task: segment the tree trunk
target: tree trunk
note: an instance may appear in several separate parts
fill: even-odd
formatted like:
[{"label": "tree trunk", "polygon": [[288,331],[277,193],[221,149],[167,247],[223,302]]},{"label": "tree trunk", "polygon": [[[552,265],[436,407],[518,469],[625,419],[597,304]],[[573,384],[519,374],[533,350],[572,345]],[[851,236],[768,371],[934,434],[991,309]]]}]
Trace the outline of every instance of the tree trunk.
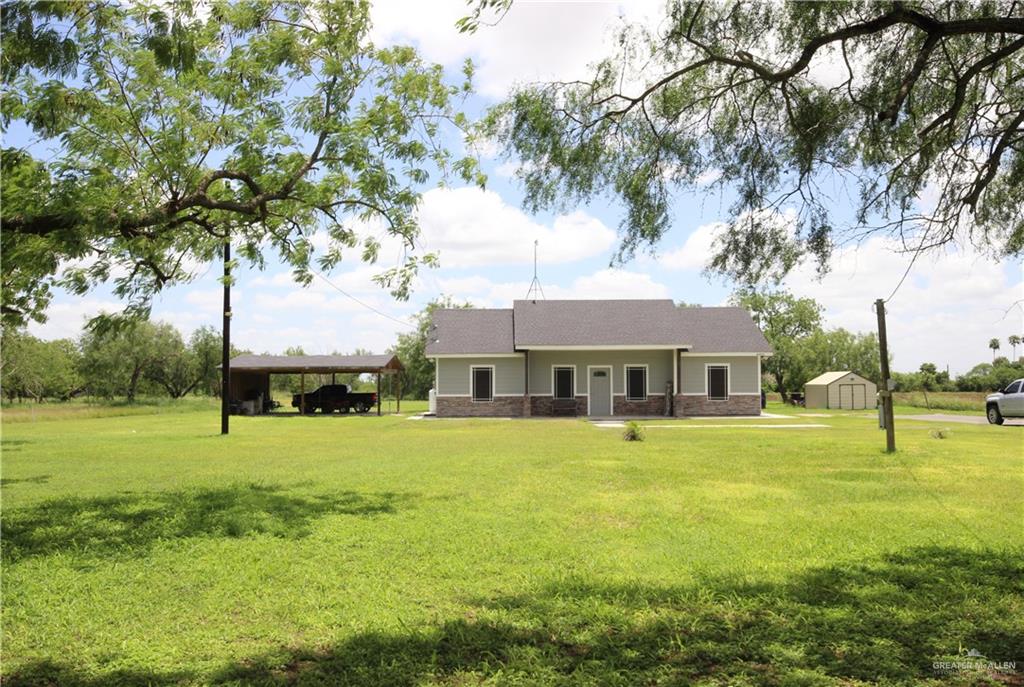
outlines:
[{"label": "tree trunk", "polygon": [[781,401],[785,404],[790,403],[790,398],[784,385],[784,375],[776,371],[773,375],[775,377],[776,385],[781,397]]},{"label": "tree trunk", "polygon": [[127,392],[127,400],[130,404],[134,402],[138,383],[141,376],[142,368],[137,366],[133,371]]}]

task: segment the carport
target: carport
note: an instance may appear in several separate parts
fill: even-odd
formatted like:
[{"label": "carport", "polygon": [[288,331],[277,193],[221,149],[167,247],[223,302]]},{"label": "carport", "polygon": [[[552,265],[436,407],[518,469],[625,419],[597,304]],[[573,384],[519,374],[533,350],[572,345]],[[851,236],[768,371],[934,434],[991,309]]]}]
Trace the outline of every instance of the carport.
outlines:
[{"label": "carport", "polygon": [[[305,396],[305,378],[306,374],[331,375],[333,384],[335,374],[376,374],[377,416],[381,415],[381,397],[382,377],[392,375],[395,387],[396,411],[400,412],[401,388],[401,377],[397,375],[404,368],[396,355],[353,355],[349,356],[331,355],[298,356],[246,355],[237,356],[230,361],[230,398],[232,402],[270,400],[270,375],[275,374],[298,374],[300,378],[300,393]],[[298,412],[305,414],[304,401]]]}]

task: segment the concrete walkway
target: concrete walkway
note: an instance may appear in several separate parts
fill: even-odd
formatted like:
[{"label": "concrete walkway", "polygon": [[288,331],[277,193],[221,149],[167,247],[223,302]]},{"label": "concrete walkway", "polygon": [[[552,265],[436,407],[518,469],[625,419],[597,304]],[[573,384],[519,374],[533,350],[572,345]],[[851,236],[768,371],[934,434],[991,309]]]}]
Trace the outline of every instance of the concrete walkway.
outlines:
[{"label": "concrete walkway", "polygon": [[[704,428],[727,429],[750,429],[754,428],[763,429],[797,429],[820,428],[831,428],[826,424],[805,423],[795,424],[775,424],[751,423],[725,424],[721,423],[711,424],[687,424],[643,424],[644,429],[691,429]],[[593,426],[601,428],[607,428],[620,429],[625,427],[625,422],[619,421],[592,421]]]},{"label": "concrete walkway", "polygon": [[[896,415],[895,418],[898,427],[899,421],[904,420],[928,421],[980,425],[984,425],[988,424],[987,418],[984,416],[941,414],[943,413],[932,413],[934,414],[910,415]],[[1015,418],[1013,419],[1007,418],[1004,424],[1014,426],[1024,426],[1024,419]]]}]

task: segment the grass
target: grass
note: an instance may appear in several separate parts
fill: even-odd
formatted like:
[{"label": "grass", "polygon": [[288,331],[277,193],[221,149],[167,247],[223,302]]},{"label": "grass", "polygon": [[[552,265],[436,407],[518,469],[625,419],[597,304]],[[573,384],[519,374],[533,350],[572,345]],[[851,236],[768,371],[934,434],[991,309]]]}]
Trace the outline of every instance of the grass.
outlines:
[{"label": "grass", "polygon": [[969,411],[981,414],[985,413],[985,399],[988,393],[984,392],[931,392],[926,395],[922,392],[903,392],[894,394],[894,401],[897,405],[912,407],[919,409],[923,408],[942,411]]},{"label": "grass", "polygon": [[[4,402],[0,411],[4,423],[37,422],[41,421],[113,417],[208,411],[220,412],[220,398],[190,396],[179,399],[171,399],[167,397],[142,397],[131,403],[123,400],[77,399],[66,401],[47,401],[42,403],[26,402]],[[404,414],[427,411],[427,401],[403,400],[400,406]],[[290,407],[290,401],[283,392],[275,392],[274,398],[280,401],[283,407],[277,413],[292,414],[296,410]],[[382,402],[382,412],[391,413],[397,409],[394,399],[384,398]]]},{"label": "grass", "polygon": [[[1021,428],[961,425],[940,442],[929,435],[935,423],[903,423],[896,456],[882,454],[883,439],[872,419],[856,412],[812,420],[825,429],[646,429],[646,442],[623,442],[620,431],[573,420],[408,420],[402,417],[236,418],[230,437],[219,437],[216,412],[205,410],[10,423],[5,411],[3,431],[3,685],[35,685],[715,685],[1020,684],[1024,645],[1024,567],[1020,542],[1024,486]],[[989,670],[944,672],[935,662],[960,660],[973,647],[993,661],[1018,661],[1016,674]]]},{"label": "grass", "polygon": [[[897,415],[902,414],[919,415],[933,413],[984,416],[985,409],[984,399],[987,394],[970,392],[937,392],[928,394],[928,398],[931,403],[930,411],[925,403],[923,394],[919,392],[896,392],[894,396],[894,411]],[[848,411],[832,409],[807,408],[769,401],[767,410],[772,413],[778,413],[790,415],[804,413],[822,413],[840,416],[847,414],[860,415],[877,412],[877,408],[873,407],[866,410]]]}]

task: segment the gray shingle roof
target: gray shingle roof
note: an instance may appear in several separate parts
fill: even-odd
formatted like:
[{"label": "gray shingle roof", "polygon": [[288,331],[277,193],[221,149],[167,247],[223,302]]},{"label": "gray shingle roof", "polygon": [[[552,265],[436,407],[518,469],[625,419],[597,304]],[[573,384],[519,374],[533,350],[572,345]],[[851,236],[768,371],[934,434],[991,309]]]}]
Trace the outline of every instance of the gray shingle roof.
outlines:
[{"label": "gray shingle roof", "polygon": [[685,344],[687,335],[676,316],[676,308],[672,300],[632,300],[523,300],[514,302],[516,347],[542,346],[637,345],[664,345],[668,346]]},{"label": "gray shingle roof", "polygon": [[747,311],[740,307],[700,307],[696,308],[678,308],[679,320],[687,334],[687,343],[691,345],[691,352],[713,352],[717,353],[732,352],[771,353],[772,348]]},{"label": "gray shingle roof", "polygon": [[569,300],[515,301],[513,309],[456,309],[435,311],[426,355],[479,354],[510,353],[516,350],[542,346],[588,347],[593,346],[648,346],[687,347],[694,353],[771,353],[771,347],[745,309],[736,307],[681,308],[668,299],[631,300]]},{"label": "gray shingle roof", "polygon": [[433,313],[426,349],[426,355],[481,354],[508,353],[514,352],[513,337],[513,311],[509,309],[440,309]]},{"label": "gray shingle roof", "polygon": [[231,368],[237,370],[330,372],[335,371],[376,371],[380,369],[402,369],[402,365],[396,356],[391,354],[377,355],[315,355],[307,356],[247,355],[235,356],[230,362]]}]

